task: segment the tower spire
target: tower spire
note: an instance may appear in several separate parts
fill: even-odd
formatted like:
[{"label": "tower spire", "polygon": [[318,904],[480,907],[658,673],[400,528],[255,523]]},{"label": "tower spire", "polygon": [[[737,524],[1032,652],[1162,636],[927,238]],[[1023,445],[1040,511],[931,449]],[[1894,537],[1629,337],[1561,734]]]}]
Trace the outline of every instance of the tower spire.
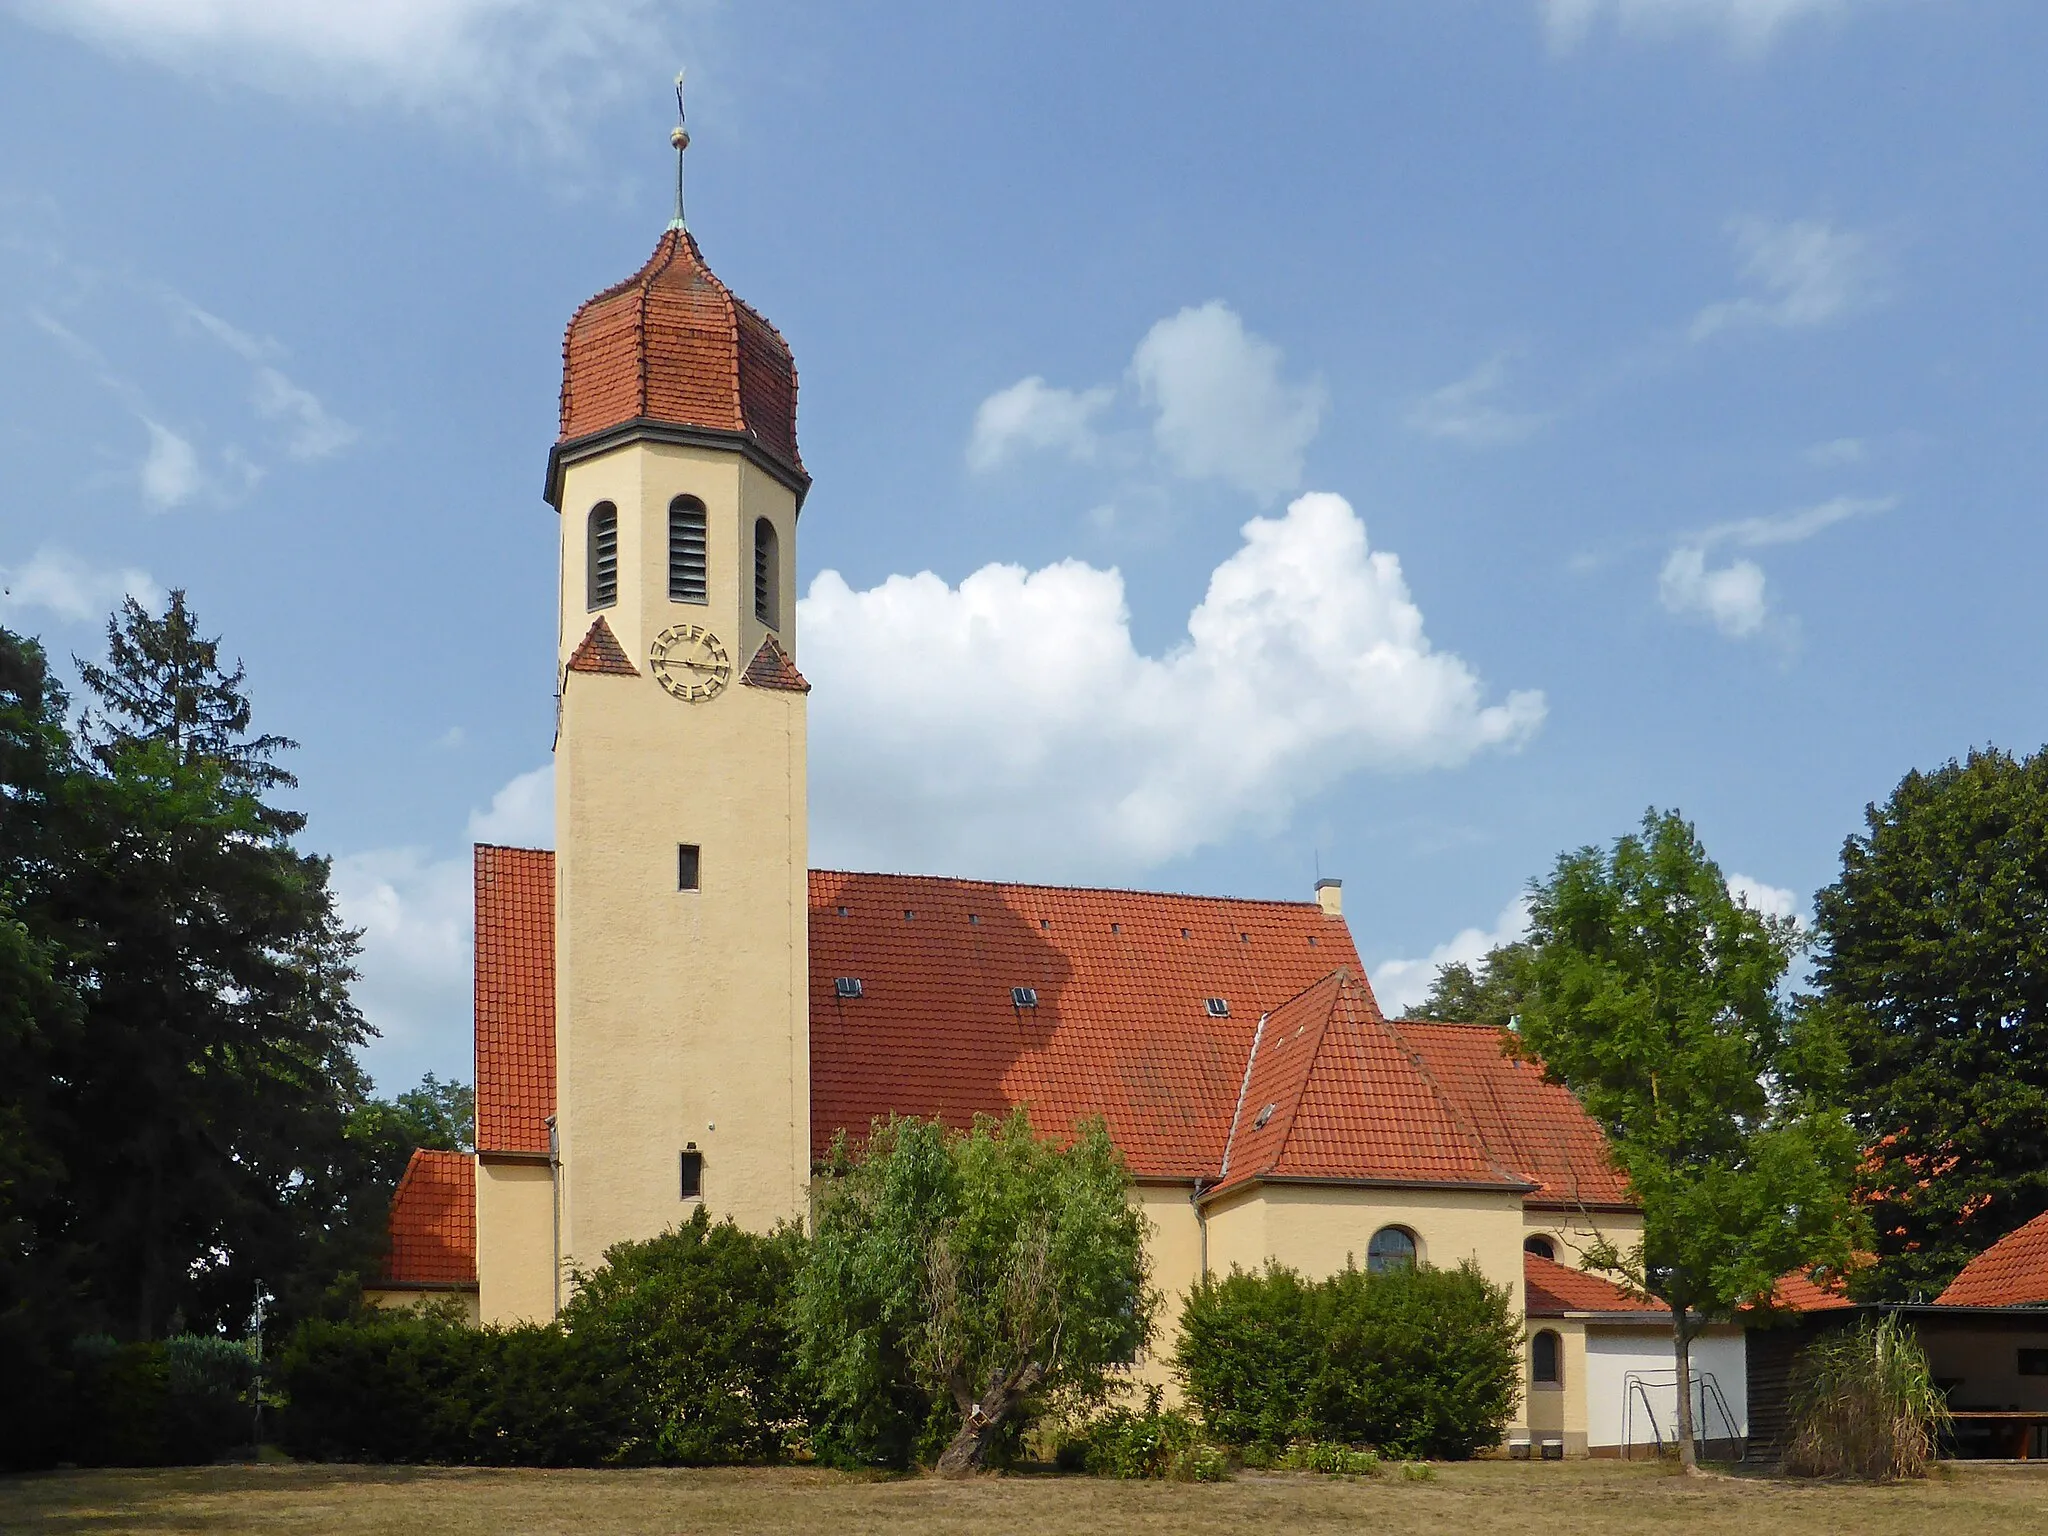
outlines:
[{"label": "tower spire", "polygon": [[678,112],[678,122],[671,134],[671,141],[676,151],[676,190],[674,212],[669,228],[674,231],[686,229],[684,195],[684,156],[690,142],[690,136],[687,130],[684,103],[684,89],[685,71],[679,70],[674,81]]}]

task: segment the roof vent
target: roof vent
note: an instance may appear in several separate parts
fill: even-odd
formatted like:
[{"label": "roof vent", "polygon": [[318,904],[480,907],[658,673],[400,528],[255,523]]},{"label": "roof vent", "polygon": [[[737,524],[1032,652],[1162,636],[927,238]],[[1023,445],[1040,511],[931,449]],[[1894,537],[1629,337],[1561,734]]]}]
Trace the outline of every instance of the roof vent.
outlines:
[{"label": "roof vent", "polygon": [[1225,998],[1211,996],[1205,999],[1205,1008],[1208,1016],[1214,1018],[1226,1018],[1230,1016],[1229,1002]]},{"label": "roof vent", "polygon": [[858,999],[864,996],[862,979],[857,977],[837,977],[834,982],[835,995],[841,999]]},{"label": "roof vent", "polygon": [[1253,1130],[1262,1129],[1271,1118],[1276,1108],[1276,1103],[1269,1102],[1262,1109],[1256,1117],[1253,1123]]},{"label": "roof vent", "polygon": [[1018,1008],[1034,1008],[1038,1006],[1038,995],[1035,987],[1017,986],[1011,989],[1013,1005]]}]

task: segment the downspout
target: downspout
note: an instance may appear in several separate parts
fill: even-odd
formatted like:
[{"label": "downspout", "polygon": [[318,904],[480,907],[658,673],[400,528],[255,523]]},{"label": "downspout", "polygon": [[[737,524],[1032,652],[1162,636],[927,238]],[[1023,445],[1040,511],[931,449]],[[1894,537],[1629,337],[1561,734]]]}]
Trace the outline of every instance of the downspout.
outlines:
[{"label": "downspout", "polygon": [[556,1116],[548,1115],[544,1122],[547,1128],[552,1210],[551,1257],[552,1315],[558,1318],[561,1310],[560,1286],[561,1222],[559,1137]]},{"label": "downspout", "polygon": [[1203,1283],[1209,1279],[1208,1247],[1208,1227],[1206,1213],[1202,1202],[1205,1191],[1214,1186],[1198,1175],[1189,1199],[1198,1227],[1198,1272]]}]

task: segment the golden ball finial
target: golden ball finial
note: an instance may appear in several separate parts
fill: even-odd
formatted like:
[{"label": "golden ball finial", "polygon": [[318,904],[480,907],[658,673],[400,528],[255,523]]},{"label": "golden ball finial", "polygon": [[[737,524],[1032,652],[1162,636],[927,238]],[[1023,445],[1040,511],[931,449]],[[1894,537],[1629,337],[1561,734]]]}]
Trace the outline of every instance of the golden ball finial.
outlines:
[{"label": "golden ball finial", "polygon": [[679,151],[686,150],[690,143],[690,137],[687,131],[680,125],[672,130],[671,137],[672,145]]}]

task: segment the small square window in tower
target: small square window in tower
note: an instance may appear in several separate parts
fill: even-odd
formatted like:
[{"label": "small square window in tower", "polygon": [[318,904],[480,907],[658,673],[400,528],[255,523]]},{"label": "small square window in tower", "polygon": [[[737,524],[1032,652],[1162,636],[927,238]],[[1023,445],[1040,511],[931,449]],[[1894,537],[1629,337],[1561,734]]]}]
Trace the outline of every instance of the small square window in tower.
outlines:
[{"label": "small square window in tower", "polygon": [[778,538],[774,524],[768,518],[758,518],[755,525],[754,546],[755,613],[758,620],[771,629],[779,629],[779,600],[778,585],[779,571]]},{"label": "small square window in tower", "polygon": [[678,891],[694,891],[700,889],[700,845],[678,844]]},{"label": "small square window in tower", "polygon": [[586,570],[587,608],[593,610],[615,606],[617,599],[618,573],[618,519],[615,505],[607,501],[598,503],[589,513],[587,529]]},{"label": "small square window in tower", "polygon": [[680,1153],[680,1198],[684,1200],[701,1200],[703,1196],[703,1154],[696,1149],[695,1143],[691,1143]]},{"label": "small square window in tower", "polygon": [[692,497],[676,497],[669,508],[669,601],[678,603],[703,604],[708,603],[708,572],[706,546],[706,511],[702,503]]}]

